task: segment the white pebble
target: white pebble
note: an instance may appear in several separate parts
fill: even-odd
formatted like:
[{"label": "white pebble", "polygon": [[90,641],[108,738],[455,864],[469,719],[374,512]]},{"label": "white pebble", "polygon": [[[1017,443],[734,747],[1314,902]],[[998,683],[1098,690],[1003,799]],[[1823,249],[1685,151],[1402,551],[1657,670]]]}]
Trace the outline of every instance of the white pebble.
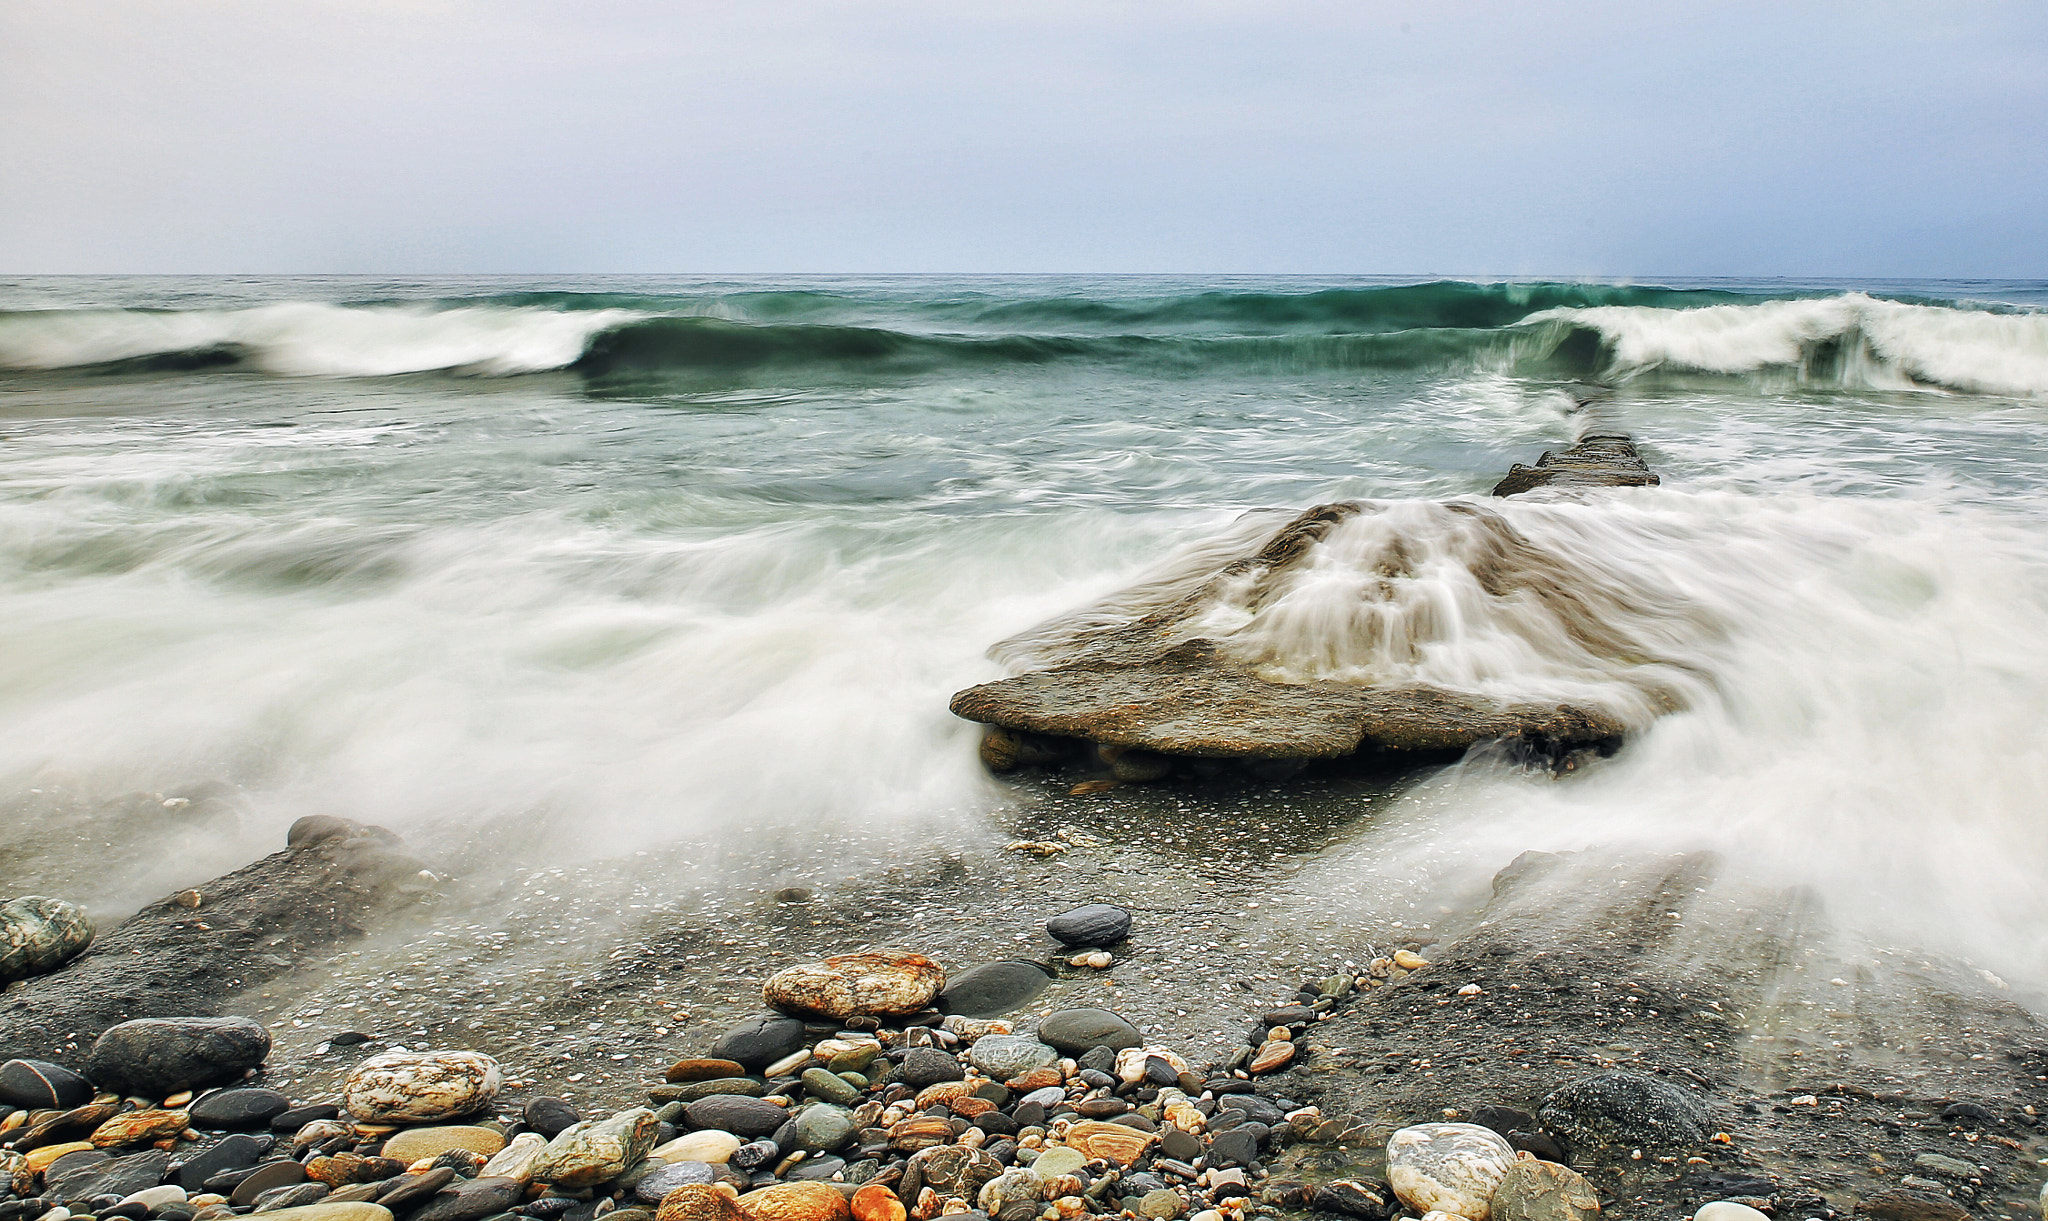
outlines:
[{"label": "white pebble", "polygon": [[1769,1221],[1765,1214],[1754,1208],[1734,1201],[1724,1200],[1707,1203],[1694,1213],[1694,1221]]}]

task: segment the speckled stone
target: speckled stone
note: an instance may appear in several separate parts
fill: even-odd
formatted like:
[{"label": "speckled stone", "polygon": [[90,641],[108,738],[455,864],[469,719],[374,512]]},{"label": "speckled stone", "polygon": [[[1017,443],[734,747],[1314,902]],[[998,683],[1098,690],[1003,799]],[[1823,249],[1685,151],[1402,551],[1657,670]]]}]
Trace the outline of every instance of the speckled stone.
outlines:
[{"label": "speckled stone", "polygon": [[1704,1144],[1712,1130],[1707,1110],[1696,1097],[1677,1086],[1650,1076],[1625,1072],[1611,1072],[1580,1079],[1553,1092],[1542,1101],[1538,1112],[1545,1130],[1563,1141],[1568,1152],[1608,1149],[1627,1152],[1639,1149],[1646,1153],[1689,1148]]},{"label": "speckled stone", "polygon": [[343,1086],[343,1102],[349,1113],[362,1123],[422,1123],[461,1117],[482,1109],[495,1098],[502,1084],[502,1073],[495,1059],[472,1051],[440,1051],[432,1052],[390,1052],[365,1059],[350,1072]]},{"label": "speckled stone", "polygon": [[531,1180],[567,1190],[579,1190],[615,1178],[646,1156],[658,1135],[659,1124],[651,1110],[637,1107],[602,1120],[581,1123],[558,1135],[531,1165]]},{"label": "speckled stone", "polygon": [[1533,1159],[1516,1161],[1506,1172],[1490,1200],[1491,1221],[1592,1221],[1600,1215],[1599,1195],[1590,1182],[1577,1172],[1557,1163]]}]

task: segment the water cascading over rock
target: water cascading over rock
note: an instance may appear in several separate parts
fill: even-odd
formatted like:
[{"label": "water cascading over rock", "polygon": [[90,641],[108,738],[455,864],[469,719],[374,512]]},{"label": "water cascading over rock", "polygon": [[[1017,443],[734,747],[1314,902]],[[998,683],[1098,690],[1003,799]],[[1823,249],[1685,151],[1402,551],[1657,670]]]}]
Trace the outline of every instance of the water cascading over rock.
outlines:
[{"label": "water cascading over rock", "polygon": [[[1397,761],[1452,757],[1480,742],[1499,741],[1544,757],[1588,747],[1611,749],[1624,735],[1684,703],[1682,668],[1659,657],[1658,625],[1684,620],[1684,608],[1667,605],[1582,550],[1542,544],[1518,528],[1510,515],[1479,501],[1346,501],[1316,506],[1285,520],[1275,511],[1253,513],[1152,580],[1001,643],[991,654],[1023,672],[957,693],[952,712],[989,726],[981,756],[993,770],[1060,761],[1092,747],[1121,780],[1160,779],[1183,760],[1233,760],[1286,767],[1331,760]],[[1494,491],[1501,498],[1549,487],[1568,497],[1587,489],[1657,484],[1626,436],[1601,434],[1513,470]]]}]

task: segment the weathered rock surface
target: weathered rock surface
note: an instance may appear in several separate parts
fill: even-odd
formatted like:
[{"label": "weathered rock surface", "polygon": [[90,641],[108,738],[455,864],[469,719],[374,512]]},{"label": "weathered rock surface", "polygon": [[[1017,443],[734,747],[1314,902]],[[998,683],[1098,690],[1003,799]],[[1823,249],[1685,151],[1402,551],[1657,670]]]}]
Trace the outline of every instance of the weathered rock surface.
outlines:
[{"label": "weathered rock surface", "polygon": [[0,905],[0,984],[47,974],[84,951],[94,938],[94,926],[81,908],[60,899],[27,895]]},{"label": "weathered rock surface", "polygon": [[843,1020],[861,1016],[899,1016],[926,1009],[945,984],[944,971],[928,957],[908,952],[885,950],[833,956],[819,962],[800,964],[778,972],[763,985],[763,997],[770,1006],[789,1013]]},{"label": "weathered rock surface", "polygon": [[846,1221],[850,1214],[847,1198],[835,1187],[825,1183],[797,1182],[777,1184],[747,1193],[737,1199],[738,1208],[747,1221]]},{"label": "weathered rock surface", "polygon": [[494,1129],[468,1125],[446,1125],[410,1129],[394,1134],[381,1149],[382,1156],[409,1164],[424,1158],[430,1158],[455,1149],[473,1152],[489,1158],[504,1150],[506,1137]]},{"label": "weathered rock surface", "polygon": [[[1395,677],[1371,681],[1287,670],[1255,628],[1269,614],[1285,619],[1290,598],[1311,572],[1331,563],[1359,574],[1359,606],[1347,612],[1369,637],[1372,622],[1421,623],[1429,617],[1403,601],[1420,556],[1463,564],[1490,599],[1538,601],[1619,662],[1642,655],[1621,641],[1602,641],[1570,567],[1523,537],[1502,514],[1481,504],[1456,501],[1398,510],[1369,501],[1317,505],[1247,542],[1236,558],[1190,561],[1183,570],[996,646],[995,655],[1029,671],[962,691],[950,703],[955,715],[993,727],[982,756],[997,771],[1033,761],[1063,741],[1093,744],[1119,781],[1163,778],[1179,757],[1304,762],[1354,757],[1448,758],[1482,741],[1509,740],[1543,754],[1616,741],[1632,726],[1602,707],[1504,699]],[[1591,487],[1656,483],[1625,436],[1595,436],[1513,472],[1495,492],[1503,496],[1538,486]],[[1384,522],[1384,530],[1333,557],[1325,542],[1334,532]]]},{"label": "weathered rock surface", "polygon": [[636,1107],[601,1120],[582,1123],[559,1134],[529,1167],[530,1180],[566,1190],[577,1190],[613,1179],[644,1158],[654,1145],[660,1127],[651,1110]]},{"label": "weathered rock surface", "polygon": [[1516,463],[1491,492],[1495,497],[1507,497],[1540,488],[1594,488],[1656,486],[1661,482],[1637,453],[1631,438],[1622,434],[1589,435],[1564,450],[1543,453],[1534,466]]},{"label": "weathered rock surface", "polygon": [[0,1103],[28,1110],[45,1109],[66,1110],[88,1103],[95,1094],[91,1083],[71,1070],[48,1061],[17,1059],[0,1064]]},{"label": "weathered rock surface", "polygon": [[1490,1205],[1491,1221],[1593,1221],[1600,1213],[1599,1195],[1591,1183],[1577,1172],[1558,1163],[1524,1158],[1511,1165],[1492,1194]]},{"label": "weathered rock surface", "polygon": [[100,1087],[142,1097],[162,1098],[175,1092],[230,1080],[261,1064],[270,1050],[270,1037],[262,1025],[245,1017],[204,1018],[142,1018],[105,1029],[94,1043],[84,1065],[84,1074]]},{"label": "weathered rock surface", "polygon": [[499,1064],[491,1057],[468,1051],[419,1052],[390,1052],[368,1058],[351,1070],[343,1085],[343,1103],[350,1114],[363,1123],[423,1123],[471,1115],[494,1100],[503,1082]]},{"label": "weathered rock surface", "polygon": [[361,934],[377,914],[416,899],[427,888],[419,876],[423,864],[405,853],[394,835],[379,828],[343,823],[344,833],[311,839],[202,884],[206,905],[198,911],[169,898],[150,905],[97,939],[60,971],[15,983],[0,998],[0,1056],[41,1057],[66,1062],[76,1057],[80,1041],[135,1017],[218,1016],[238,992],[282,975],[314,953]]},{"label": "weathered rock surface", "polygon": [[1457,1123],[1430,1123],[1397,1130],[1387,1145],[1387,1177],[1390,1186],[1403,1202],[1419,1212],[1440,1211],[1477,1221],[1488,1221],[1491,1198],[1515,1159],[1515,1151],[1500,1135],[1477,1125]]},{"label": "weathered rock surface", "polygon": [[732,1189],[721,1185],[686,1185],[671,1191],[661,1202],[656,1215],[657,1221],[742,1221],[743,1216]]},{"label": "weathered rock surface", "polygon": [[1636,1073],[1612,1072],[1585,1078],[1560,1088],[1544,1099],[1538,1112],[1546,1130],[1565,1142],[1567,1151],[1582,1153],[1607,1148],[1628,1152],[1641,1148],[1645,1153],[1686,1149],[1704,1143],[1711,1133],[1707,1109],[1690,1092],[1668,1082]]},{"label": "weathered rock surface", "polygon": [[1036,964],[1019,960],[1004,960],[978,965],[950,978],[933,1003],[943,1012],[971,1018],[995,1017],[1021,1008],[1042,993],[1052,978],[1046,970]]}]

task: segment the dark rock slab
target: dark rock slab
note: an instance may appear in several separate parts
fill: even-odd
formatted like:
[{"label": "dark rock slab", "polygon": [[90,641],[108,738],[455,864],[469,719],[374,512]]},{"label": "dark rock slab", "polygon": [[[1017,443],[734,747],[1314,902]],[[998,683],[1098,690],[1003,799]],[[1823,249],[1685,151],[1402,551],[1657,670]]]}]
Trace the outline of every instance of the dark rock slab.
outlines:
[{"label": "dark rock slab", "polygon": [[272,1132],[295,1133],[306,1124],[319,1120],[336,1119],[340,1113],[339,1107],[332,1104],[311,1104],[290,1109],[274,1116],[270,1122]]},{"label": "dark rock slab", "polygon": [[972,1018],[996,1017],[1022,1008],[1044,991],[1052,976],[1036,964],[1019,960],[1004,960],[979,965],[952,977],[934,1002],[941,1012]]},{"label": "dark rock slab", "polygon": [[135,1096],[160,1098],[175,1092],[230,1080],[261,1064],[270,1050],[270,1037],[262,1025],[245,1017],[203,1018],[184,1017],[139,1019],[114,1025],[98,1037],[85,1061],[85,1073],[99,1086]]},{"label": "dark rock slab", "polygon": [[690,1103],[684,1112],[693,1129],[716,1128],[744,1138],[765,1137],[776,1131],[790,1117],[787,1110],[763,1099],[737,1095],[718,1095]]},{"label": "dark rock slab", "polygon": [[49,1061],[17,1059],[0,1064],[0,1102],[28,1110],[52,1109],[69,1110],[89,1103],[95,1092],[91,1083],[77,1073]]},{"label": "dark rock slab", "polygon": [[406,854],[390,831],[349,823],[350,832],[311,840],[199,885],[204,904],[196,910],[169,898],[147,906],[113,930],[103,932],[89,949],[56,972],[17,983],[0,996],[0,1056],[75,1061],[85,1040],[125,1020],[147,1017],[219,1016],[238,992],[285,974],[303,961],[365,931],[374,918],[427,892],[420,861]]},{"label": "dark rock slab", "polygon": [[280,1092],[259,1088],[221,1089],[200,1097],[188,1109],[194,1128],[238,1129],[267,1127],[273,1119],[292,1108],[290,1100]]},{"label": "dark rock slab", "polygon": [[306,1181],[305,1167],[294,1161],[280,1160],[264,1164],[253,1173],[241,1179],[230,1194],[230,1202],[235,1205],[246,1205],[254,1203],[257,1197],[268,1191],[296,1185]]},{"label": "dark rock slab", "polygon": [[413,1216],[412,1221],[475,1221],[509,1209],[522,1202],[526,1186],[515,1178],[493,1177],[470,1180],[455,1180],[435,1195]]},{"label": "dark rock slab", "polygon": [[148,1152],[115,1159],[110,1163],[66,1176],[60,1181],[47,1184],[46,1193],[70,1202],[80,1202],[104,1195],[126,1196],[157,1185],[163,1181],[173,1157],[168,1152]]},{"label": "dark rock slab", "polygon": [[271,1146],[268,1139],[238,1133],[227,1136],[198,1152],[187,1154],[176,1174],[176,1182],[189,1193],[198,1193],[207,1180],[225,1172],[254,1166]]},{"label": "dark rock slab", "polygon": [[1623,434],[1589,435],[1565,450],[1543,453],[1534,466],[1516,463],[1491,492],[1495,497],[1508,497],[1540,488],[1596,488],[1658,486],[1660,481],[1638,454],[1630,437]]}]

